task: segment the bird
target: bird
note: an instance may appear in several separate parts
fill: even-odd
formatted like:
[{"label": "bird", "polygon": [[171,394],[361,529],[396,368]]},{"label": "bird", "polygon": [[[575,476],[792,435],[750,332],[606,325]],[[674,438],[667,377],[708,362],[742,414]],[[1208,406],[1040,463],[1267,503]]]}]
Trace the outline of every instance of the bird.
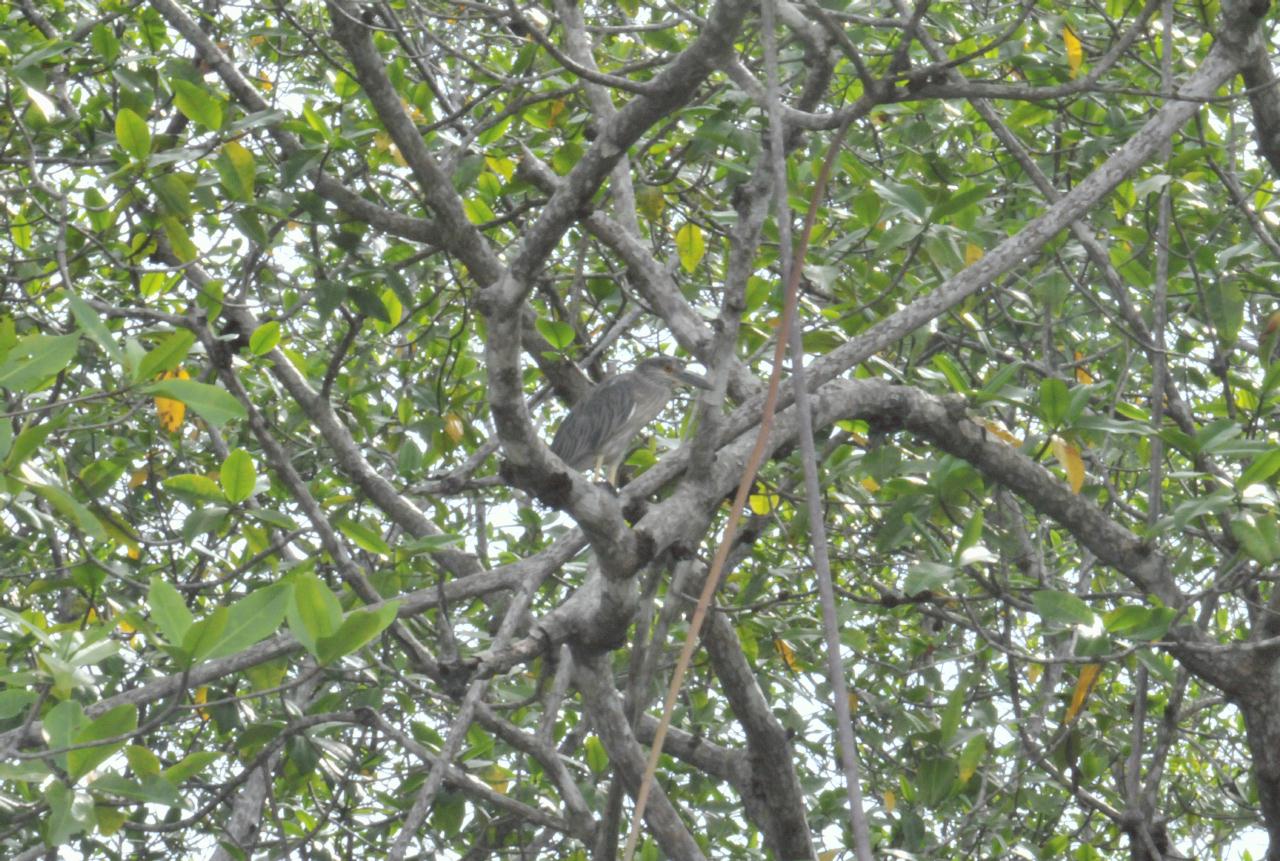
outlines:
[{"label": "bird", "polygon": [[630,372],[612,376],[593,388],[571,410],[556,432],[551,447],[552,452],[573,469],[583,470],[589,467],[593,473],[604,468],[610,485],[616,486],[617,470],[630,451],[634,439],[663,409],[674,395],[677,387],[684,385],[710,390],[711,384],[707,379],[686,370],[683,362],[672,357],[661,356],[642,359]]}]

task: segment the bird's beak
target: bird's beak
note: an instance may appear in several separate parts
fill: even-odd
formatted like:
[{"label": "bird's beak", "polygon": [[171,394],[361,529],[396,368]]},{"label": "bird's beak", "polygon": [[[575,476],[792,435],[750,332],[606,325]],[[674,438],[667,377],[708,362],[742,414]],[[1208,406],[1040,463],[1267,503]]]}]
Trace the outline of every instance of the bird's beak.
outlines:
[{"label": "bird's beak", "polygon": [[713,389],[711,382],[704,377],[684,370],[675,371],[674,375],[679,381],[685,384],[707,390]]}]

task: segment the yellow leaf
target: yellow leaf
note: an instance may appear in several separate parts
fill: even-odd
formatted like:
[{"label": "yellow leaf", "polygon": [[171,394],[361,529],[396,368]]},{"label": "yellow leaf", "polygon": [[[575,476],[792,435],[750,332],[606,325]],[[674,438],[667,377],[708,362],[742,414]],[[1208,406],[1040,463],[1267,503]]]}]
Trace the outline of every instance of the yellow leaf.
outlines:
[{"label": "yellow leaf", "polygon": [[460,416],[455,412],[449,412],[444,419],[444,430],[446,435],[455,444],[461,441],[465,432],[465,426]]},{"label": "yellow leaf", "polygon": [[835,861],[835,860],[839,854],[839,850],[827,850],[818,854],[818,861]]},{"label": "yellow leaf", "polygon": [[779,638],[774,638],[773,643],[775,650],[789,669],[793,672],[799,672],[800,668],[793,649],[788,643]]},{"label": "yellow leaf", "polygon": [[849,710],[851,714],[857,711],[859,704],[859,698],[855,692],[850,691],[847,696]]},{"label": "yellow leaf", "polygon": [[496,792],[503,795],[507,794],[508,789],[511,777],[511,773],[504,768],[494,763],[484,772],[483,777],[484,781]]},{"label": "yellow leaf", "polygon": [[[174,432],[180,429],[183,423],[185,415],[185,404],[180,401],[158,396],[154,399],[156,411],[162,427],[169,432]],[[172,371],[168,371],[160,375],[159,379],[188,379],[189,375],[184,369],[179,368]]]},{"label": "yellow leaf", "polygon": [[548,126],[556,126],[560,117],[564,114],[566,107],[564,99],[556,99],[550,103],[548,114]]},{"label": "yellow leaf", "polygon": [[[198,706],[204,705],[208,700],[208,686],[199,686],[193,693],[193,702]],[[202,719],[209,720],[211,716],[209,712],[203,708],[197,708],[197,712]]]},{"label": "yellow leaf", "polygon": [[131,473],[128,485],[128,489],[135,489],[145,483],[151,474],[149,468],[140,468]]},{"label": "yellow leaf", "polygon": [[135,627],[123,618],[118,618],[116,624],[121,632],[127,635],[131,635],[137,631]]},{"label": "yellow leaf", "polygon": [[1077,75],[1083,63],[1083,52],[1081,43],[1070,27],[1066,25],[1063,29],[1063,37],[1066,49],[1069,71],[1069,75],[1073,80]]},{"label": "yellow leaf", "polygon": [[637,208],[641,214],[651,221],[656,221],[662,214],[665,208],[665,197],[660,188],[653,186],[643,186],[635,192]]},{"label": "yellow leaf", "polygon": [[377,132],[373,138],[373,148],[377,151],[389,154],[398,165],[407,167],[407,163],[400,151],[398,147],[387,133],[383,132]]},{"label": "yellow leaf", "polygon": [[94,816],[98,833],[108,837],[114,835],[123,825],[128,818],[128,813],[123,809],[113,807],[104,804],[94,806]]},{"label": "yellow leaf", "polygon": [[777,508],[780,502],[780,497],[776,494],[768,493],[766,488],[757,482],[756,489],[761,492],[750,494],[749,501],[749,506],[754,515],[760,516],[767,515]]},{"label": "yellow leaf", "polygon": [[705,254],[705,242],[702,230],[697,224],[687,223],[676,233],[676,247],[681,264],[685,271],[690,273],[695,270]]},{"label": "yellow leaf", "polygon": [[484,160],[486,164],[493,172],[504,180],[509,182],[514,174],[515,170],[515,162],[508,158],[500,156],[485,156]]},{"label": "yellow leaf", "polygon": [[1040,664],[1030,664],[1027,670],[1028,681],[1033,684],[1039,679],[1043,672],[1044,667]]},{"label": "yellow leaf", "polygon": [[1079,493],[1084,484],[1085,470],[1081,454],[1078,447],[1055,435],[1051,440],[1051,444],[1055,457],[1063,467],[1067,475],[1068,483],[1074,493]]},{"label": "yellow leaf", "polygon": [[878,491],[881,486],[874,478],[868,476],[861,479],[860,482],[861,486],[869,492],[874,493]]},{"label": "yellow leaf", "polygon": [[1074,359],[1076,363],[1075,372],[1075,377],[1078,383],[1085,385],[1093,383],[1094,379],[1082,363],[1084,353],[1078,350],[1074,352]]},{"label": "yellow leaf", "polygon": [[1021,440],[1008,431],[1001,422],[995,420],[983,418],[981,421],[982,426],[993,435],[1005,442],[1019,448],[1022,444]]},{"label": "yellow leaf", "polygon": [[966,266],[972,265],[982,259],[983,255],[982,248],[972,243],[967,243],[964,255]]},{"label": "yellow leaf", "polygon": [[883,792],[882,796],[885,808],[887,812],[892,813],[896,807],[896,794],[893,790],[887,789]]},{"label": "yellow leaf", "polygon": [[1073,721],[1077,716],[1095,683],[1101,668],[1101,664],[1087,664],[1081,668],[1073,694],[1072,699],[1063,720],[1064,725]]}]

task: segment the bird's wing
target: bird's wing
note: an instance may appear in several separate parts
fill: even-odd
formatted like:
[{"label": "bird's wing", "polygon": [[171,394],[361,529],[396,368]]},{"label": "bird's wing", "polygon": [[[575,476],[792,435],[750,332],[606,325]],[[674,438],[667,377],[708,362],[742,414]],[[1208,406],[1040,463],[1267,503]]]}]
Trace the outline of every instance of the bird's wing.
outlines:
[{"label": "bird's wing", "polygon": [[619,384],[618,378],[613,378],[592,389],[571,411],[558,429],[551,445],[552,451],[570,466],[579,470],[594,466],[594,460],[605,444],[624,429],[635,408],[634,399],[625,384]]}]

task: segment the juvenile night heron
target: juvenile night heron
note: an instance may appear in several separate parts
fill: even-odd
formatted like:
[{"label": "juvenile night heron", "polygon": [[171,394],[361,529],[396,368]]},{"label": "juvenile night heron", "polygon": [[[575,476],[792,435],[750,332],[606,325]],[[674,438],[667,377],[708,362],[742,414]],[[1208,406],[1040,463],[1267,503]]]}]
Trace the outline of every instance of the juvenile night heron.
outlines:
[{"label": "juvenile night heron", "polygon": [[654,357],[641,360],[632,371],[611,377],[595,387],[573,407],[556,432],[550,449],[568,465],[577,470],[604,468],[610,484],[615,484],[617,469],[630,450],[634,439],[662,410],[674,395],[677,386],[688,385],[710,390],[711,384],[704,378],[686,371],[683,363],[671,357]]}]

